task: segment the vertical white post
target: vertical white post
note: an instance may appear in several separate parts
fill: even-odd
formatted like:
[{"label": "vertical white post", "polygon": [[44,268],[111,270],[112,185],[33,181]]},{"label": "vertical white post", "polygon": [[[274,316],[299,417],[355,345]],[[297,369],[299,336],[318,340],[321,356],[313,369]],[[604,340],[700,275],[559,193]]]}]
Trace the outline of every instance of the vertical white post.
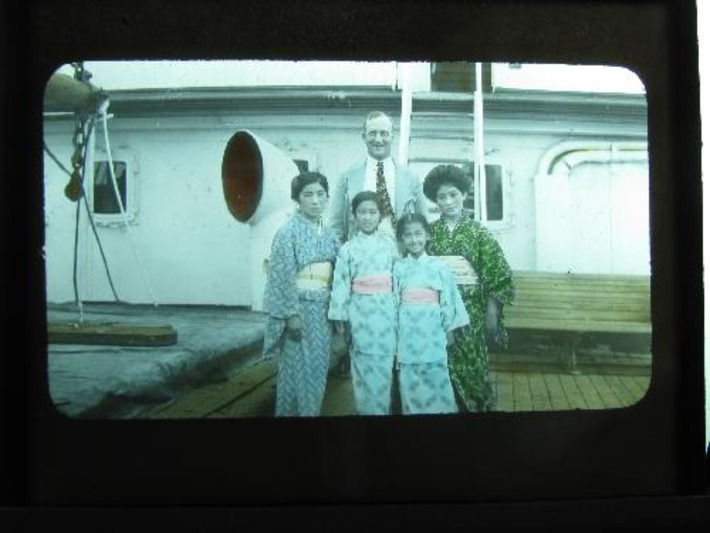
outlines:
[{"label": "vertical white post", "polygon": [[[85,222],[83,228],[84,253],[82,263],[80,263],[85,266],[86,300],[94,300],[96,296],[94,277],[94,268],[95,246],[88,212],[85,218]],[[96,139],[96,135],[98,128],[98,119],[95,118],[93,127],[90,135],[87,141],[86,159],[84,164],[85,172],[83,184],[83,193],[85,194],[89,209],[93,209],[94,183],[94,172]]]},{"label": "vertical white post", "polygon": [[410,65],[407,63],[399,63],[399,74],[401,85],[402,100],[401,105],[400,133],[399,142],[398,160],[400,165],[407,165],[409,158],[410,131],[411,127],[412,95],[410,80]]},{"label": "vertical white post", "polygon": [[476,61],[475,66],[476,87],[474,94],[474,121],[475,133],[474,137],[475,141],[476,153],[475,173],[477,201],[479,209],[477,210],[476,217],[481,223],[486,224],[487,220],[487,204],[486,179],[484,155],[483,132],[483,107],[482,84],[482,64]]}]

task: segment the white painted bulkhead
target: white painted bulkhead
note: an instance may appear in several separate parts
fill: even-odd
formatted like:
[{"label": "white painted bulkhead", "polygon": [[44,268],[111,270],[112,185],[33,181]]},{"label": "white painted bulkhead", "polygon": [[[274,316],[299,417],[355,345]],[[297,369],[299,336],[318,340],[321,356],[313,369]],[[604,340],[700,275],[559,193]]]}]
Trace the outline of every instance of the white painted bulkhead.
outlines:
[{"label": "white painted bulkhead", "polygon": [[[224,200],[220,172],[226,142],[239,129],[249,130],[290,157],[308,161],[311,170],[323,172],[331,181],[366,154],[360,136],[364,114],[324,109],[293,113],[270,111],[266,105],[263,113],[228,109],[201,115],[124,117],[118,114],[109,122],[113,159],[127,161],[132,170],[135,214],[130,224],[131,236],[158,304],[221,305],[250,306],[253,302],[251,228],[231,217]],[[566,189],[548,181],[543,191],[538,169],[546,153],[564,140],[632,142],[645,141],[646,123],[608,121],[583,115],[575,121],[519,115],[487,115],[485,126],[486,162],[503,166],[506,220],[490,226],[515,270],[601,271],[648,274],[649,268],[648,159],[630,163],[602,162],[579,164],[566,177]],[[69,178],[45,155],[45,196],[47,301],[58,302],[74,300],[72,278],[75,207],[62,193]],[[122,222],[97,226],[120,299],[133,303],[154,303]],[[80,298],[85,301],[109,301],[113,298],[86,214],[82,205],[78,269]],[[424,157],[443,162],[472,159],[473,146],[471,140],[438,135],[447,125],[439,122],[431,125],[414,123],[410,157]],[[45,142],[67,166],[71,156],[72,120],[45,120]],[[578,217],[580,207],[560,209],[562,194],[570,195],[590,214]],[[288,183],[283,183],[280,192],[283,211],[293,209]],[[570,228],[570,220],[581,225],[563,239],[557,230]],[[467,118],[453,118],[453,129],[465,129]],[[102,139],[96,139],[96,158],[102,157]],[[632,214],[624,207],[633,200]],[[413,164],[423,173],[427,165]],[[605,210],[603,216],[595,215],[599,209]]]}]

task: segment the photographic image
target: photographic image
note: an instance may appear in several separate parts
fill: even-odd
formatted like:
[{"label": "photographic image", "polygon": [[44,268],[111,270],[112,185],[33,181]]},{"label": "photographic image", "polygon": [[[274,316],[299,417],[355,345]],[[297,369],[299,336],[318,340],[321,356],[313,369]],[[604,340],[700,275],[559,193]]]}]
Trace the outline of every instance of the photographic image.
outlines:
[{"label": "photographic image", "polygon": [[[48,337],[47,370],[50,397],[58,412],[73,418],[150,419],[387,415],[621,409],[643,400],[652,375],[651,274],[649,195],[648,110],[644,83],[633,71],[619,66],[533,63],[186,60],[182,61],[87,61],[61,65],[46,82],[43,111],[44,245]],[[408,272],[413,256],[397,224],[422,232],[423,255],[430,263]],[[381,201],[376,166],[384,160],[388,200]],[[409,286],[430,291],[431,301],[408,301]],[[322,193],[312,207],[300,193]],[[289,317],[297,317],[299,332],[290,328]],[[378,196],[355,200],[365,189]],[[360,203],[375,213],[358,215]],[[422,217],[404,224],[412,212]]]}]

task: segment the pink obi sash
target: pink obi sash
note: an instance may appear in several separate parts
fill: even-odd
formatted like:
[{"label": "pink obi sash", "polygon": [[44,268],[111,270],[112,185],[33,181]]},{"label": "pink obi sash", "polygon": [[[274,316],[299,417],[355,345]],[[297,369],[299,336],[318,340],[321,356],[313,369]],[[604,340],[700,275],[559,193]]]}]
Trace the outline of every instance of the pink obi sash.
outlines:
[{"label": "pink obi sash", "polygon": [[355,278],[352,283],[352,292],[358,294],[368,294],[387,293],[392,291],[392,282],[391,275],[384,275],[380,275],[364,276]]},{"label": "pink obi sash", "polygon": [[403,290],[402,295],[402,302],[408,304],[425,304],[438,303],[439,299],[437,291],[424,288],[411,288]]}]

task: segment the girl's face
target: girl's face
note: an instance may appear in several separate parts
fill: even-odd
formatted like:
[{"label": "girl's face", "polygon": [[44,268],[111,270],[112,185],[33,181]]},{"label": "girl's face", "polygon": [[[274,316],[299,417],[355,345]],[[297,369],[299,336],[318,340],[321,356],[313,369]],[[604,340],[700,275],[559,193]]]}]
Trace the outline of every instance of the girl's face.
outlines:
[{"label": "girl's face", "polygon": [[403,244],[407,252],[411,255],[416,258],[425,252],[425,246],[430,237],[421,223],[413,222],[412,223],[406,224],[402,233],[401,238]]},{"label": "girl's face", "polygon": [[305,186],[299,194],[298,201],[301,213],[307,218],[315,221],[321,216],[326,206],[328,198],[328,194],[320,183],[315,182]]},{"label": "girl's face", "polygon": [[436,195],[436,203],[442,214],[445,218],[453,220],[457,219],[462,215],[464,202],[467,196],[454,186],[450,184],[442,184],[439,188]]},{"label": "girl's face", "polygon": [[378,207],[375,201],[371,200],[363,200],[357,207],[355,211],[355,217],[359,230],[368,235],[373,233],[377,228],[380,221],[380,215]]}]

